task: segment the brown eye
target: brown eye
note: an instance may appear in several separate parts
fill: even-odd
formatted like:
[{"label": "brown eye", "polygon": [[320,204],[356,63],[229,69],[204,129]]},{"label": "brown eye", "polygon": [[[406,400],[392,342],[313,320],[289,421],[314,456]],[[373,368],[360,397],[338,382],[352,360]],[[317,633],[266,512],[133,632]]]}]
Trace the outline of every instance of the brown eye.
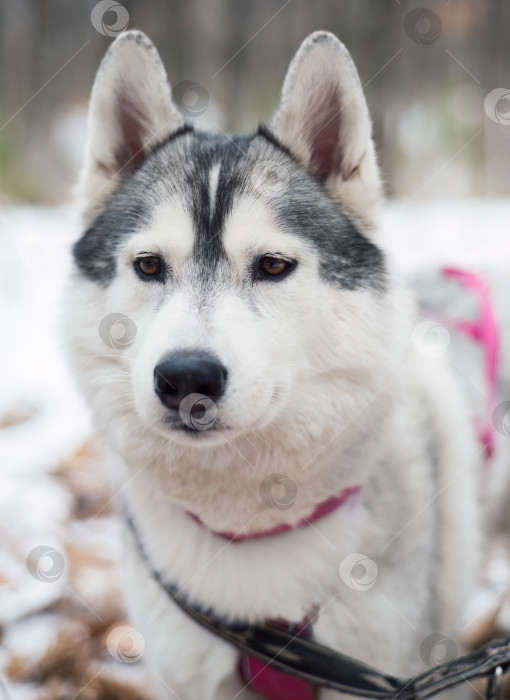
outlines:
[{"label": "brown eye", "polygon": [[260,279],[266,277],[276,277],[283,276],[295,266],[294,262],[279,257],[266,255],[261,258],[258,263],[258,273],[257,278]]},{"label": "brown eye", "polygon": [[152,278],[161,279],[164,271],[164,267],[161,259],[157,256],[145,256],[135,261],[135,267],[141,278]]}]

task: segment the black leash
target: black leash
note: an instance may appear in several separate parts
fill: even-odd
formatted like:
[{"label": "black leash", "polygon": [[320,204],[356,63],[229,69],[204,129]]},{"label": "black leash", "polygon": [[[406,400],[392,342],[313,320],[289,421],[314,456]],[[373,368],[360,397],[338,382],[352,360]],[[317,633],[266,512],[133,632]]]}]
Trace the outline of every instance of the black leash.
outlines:
[{"label": "black leash", "polygon": [[152,575],[175,603],[194,621],[228,643],[275,668],[313,684],[360,697],[402,700],[423,700],[462,683],[481,678],[488,677],[487,700],[497,700],[500,688],[502,675],[510,669],[510,638],[494,640],[480,649],[438,666],[409,679],[402,679],[382,672],[310,639],[294,635],[290,632],[265,623],[246,624],[242,622],[233,623],[223,620],[212,611],[190,603],[175,584],[170,583],[153,567],[141,541],[139,533],[132,518],[126,514],[126,520],[132,532],[141,556]]}]

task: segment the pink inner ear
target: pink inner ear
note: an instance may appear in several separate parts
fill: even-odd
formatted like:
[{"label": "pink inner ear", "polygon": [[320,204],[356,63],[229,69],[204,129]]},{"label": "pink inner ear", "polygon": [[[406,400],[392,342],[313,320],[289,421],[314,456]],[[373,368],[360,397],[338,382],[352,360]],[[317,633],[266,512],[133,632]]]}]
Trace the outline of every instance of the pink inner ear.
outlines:
[{"label": "pink inner ear", "polygon": [[308,121],[312,129],[308,139],[311,153],[310,170],[323,181],[333,174],[339,172],[340,166],[340,137],[341,111],[339,95],[336,89],[332,89],[330,93],[322,96],[311,108],[312,112]]},{"label": "pink inner ear", "polygon": [[146,156],[143,139],[143,126],[144,117],[136,106],[122,90],[117,97],[117,120],[120,133],[120,141],[116,156],[119,169],[125,168],[132,169],[138,168],[144,161]]}]

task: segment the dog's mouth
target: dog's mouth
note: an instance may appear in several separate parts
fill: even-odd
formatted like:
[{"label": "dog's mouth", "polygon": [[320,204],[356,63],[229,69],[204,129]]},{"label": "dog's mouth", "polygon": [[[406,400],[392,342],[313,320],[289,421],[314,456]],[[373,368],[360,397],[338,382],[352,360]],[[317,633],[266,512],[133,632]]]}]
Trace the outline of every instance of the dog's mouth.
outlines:
[{"label": "dog's mouth", "polygon": [[209,420],[198,412],[190,417],[185,421],[171,416],[164,416],[160,421],[159,432],[163,432],[167,435],[181,436],[185,439],[195,442],[203,441],[201,442],[211,441],[233,431],[223,421],[217,420]]}]

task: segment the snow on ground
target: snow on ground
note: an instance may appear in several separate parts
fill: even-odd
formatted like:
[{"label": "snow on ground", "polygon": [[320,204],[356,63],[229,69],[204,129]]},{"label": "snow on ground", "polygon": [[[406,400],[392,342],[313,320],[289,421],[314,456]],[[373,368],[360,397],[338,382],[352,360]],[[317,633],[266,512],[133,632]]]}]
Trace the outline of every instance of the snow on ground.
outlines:
[{"label": "snow on ground", "polygon": [[[94,471],[94,464],[101,458],[93,444],[90,418],[68,374],[59,334],[59,297],[69,264],[69,246],[79,230],[70,210],[24,207],[0,210],[0,547],[0,698],[5,685],[12,700],[72,698],[78,688],[90,683],[87,698],[116,698],[111,686],[120,670],[137,680],[131,668],[104,653],[110,629],[125,623],[119,602],[119,589],[112,563],[120,550],[117,522],[109,507],[109,496],[99,470]],[[76,686],[55,682],[67,638],[70,634],[76,669],[65,666],[65,674],[76,675]],[[96,660],[110,672],[102,687],[94,677]],[[43,652],[52,644],[58,645],[59,660],[48,658],[42,663]],[[130,697],[122,687],[118,698],[143,697],[138,691]],[[20,683],[5,679],[6,671]]]},{"label": "snow on ground", "polygon": [[[58,302],[69,261],[69,246],[79,231],[70,208],[20,207],[0,210],[0,538],[0,628],[3,632],[0,668],[10,697],[22,699],[64,697],[67,691],[50,690],[40,695],[37,675],[13,670],[13,657],[35,661],[56,637],[63,619],[73,635],[88,634],[87,640],[95,641],[92,620],[96,616],[102,646],[93,646],[94,663],[110,668],[112,674],[136,680],[137,674],[103,652],[111,625],[120,624],[122,611],[118,606],[118,588],[111,562],[120,548],[116,516],[110,512],[107,490],[94,466],[101,458],[91,440],[92,432],[89,416],[68,375],[58,332]],[[382,242],[398,271],[415,271],[426,265],[454,264],[475,269],[510,263],[510,236],[506,231],[510,215],[510,202],[481,200],[436,203],[394,202],[384,211]],[[473,604],[473,610],[482,609],[510,580],[510,571],[503,555],[494,557],[486,584]],[[95,687],[93,662],[87,684],[96,689],[90,698],[117,697]],[[5,672],[9,664],[9,674],[21,682],[5,681]],[[88,616],[86,624],[80,618],[81,613]],[[118,697],[128,697],[125,688]],[[35,549],[46,546],[45,554]]]}]

